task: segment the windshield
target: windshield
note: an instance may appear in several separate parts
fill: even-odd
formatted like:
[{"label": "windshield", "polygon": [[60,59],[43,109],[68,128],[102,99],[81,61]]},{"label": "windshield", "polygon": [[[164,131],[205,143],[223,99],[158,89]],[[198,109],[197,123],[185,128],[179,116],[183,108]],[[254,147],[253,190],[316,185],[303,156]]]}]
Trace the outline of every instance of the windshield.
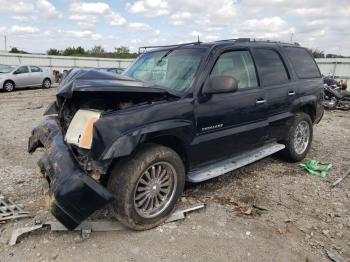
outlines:
[{"label": "windshield", "polygon": [[6,65],[0,65],[0,73],[9,73],[15,68],[14,66]]},{"label": "windshield", "polygon": [[123,74],[124,75],[134,78],[138,80],[154,84],[162,88],[177,92],[181,92],[191,85],[204,53],[205,49],[192,49],[182,49],[159,51],[147,53],[144,54],[131,65]]}]

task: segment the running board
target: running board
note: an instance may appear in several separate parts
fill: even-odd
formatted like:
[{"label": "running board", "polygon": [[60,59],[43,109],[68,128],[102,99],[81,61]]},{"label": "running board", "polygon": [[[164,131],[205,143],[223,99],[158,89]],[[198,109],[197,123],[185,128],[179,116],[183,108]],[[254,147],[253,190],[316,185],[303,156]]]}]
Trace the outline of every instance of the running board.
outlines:
[{"label": "running board", "polygon": [[193,171],[188,173],[187,181],[194,183],[197,183],[220,176],[234,170],[252,163],[275,153],[285,148],[285,145],[276,143],[271,143],[263,146],[243,153],[239,155],[232,158],[228,159],[209,165],[205,166],[198,170]]}]

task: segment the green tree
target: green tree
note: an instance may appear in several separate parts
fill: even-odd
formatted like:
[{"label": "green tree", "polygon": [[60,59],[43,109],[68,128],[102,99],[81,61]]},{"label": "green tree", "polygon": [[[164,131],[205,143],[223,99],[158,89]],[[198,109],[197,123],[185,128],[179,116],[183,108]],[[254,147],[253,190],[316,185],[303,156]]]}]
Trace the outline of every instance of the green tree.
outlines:
[{"label": "green tree", "polygon": [[125,46],[123,46],[115,48],[115,57],[118,58],[135,58],[139,55],[136,53],[130,53],[130,49],[129,48]]},{"label": "green tree", "polygon": [[308,49],[311,53],[314,58],[325,58],[325,56],[324,51],[321,51],[317,49]]},{"label": "green tree", "polygon": [[95,46],[90,50],[88,51],[89,55],[99,57],[103,57],[106,52],[105,51],[102,46]]},{"label": "green tree", "polygon": [[47,51],[47,55],[61,55],[61,52],[57,49],[52,48]]}]

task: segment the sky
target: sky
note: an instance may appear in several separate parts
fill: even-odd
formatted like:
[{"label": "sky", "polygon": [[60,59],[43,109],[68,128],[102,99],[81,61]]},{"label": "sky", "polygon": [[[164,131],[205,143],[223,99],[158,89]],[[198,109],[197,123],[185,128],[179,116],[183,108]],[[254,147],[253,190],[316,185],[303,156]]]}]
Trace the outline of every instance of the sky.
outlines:
[{"label": "sky", "polygon": [[350,55],[350,0],[194,0],[141,0],[137,1],[123,0],[80,1],[56,0],[0,0],[0,50],[4,50],[4,36],[6,35],[8,48],[15,47],[29,52],[44,53],[50,48],[63,49],[69,46],[82,46],[88,49],[100,44],[105,50],[112,51],[117,47],[127,46],[134,50],[140,46],[173,44],[196,41],[199,35],[200,41],[206,42],[232,38],[245,37],[297,42],[304,46],[321,50],[327,53]]}]

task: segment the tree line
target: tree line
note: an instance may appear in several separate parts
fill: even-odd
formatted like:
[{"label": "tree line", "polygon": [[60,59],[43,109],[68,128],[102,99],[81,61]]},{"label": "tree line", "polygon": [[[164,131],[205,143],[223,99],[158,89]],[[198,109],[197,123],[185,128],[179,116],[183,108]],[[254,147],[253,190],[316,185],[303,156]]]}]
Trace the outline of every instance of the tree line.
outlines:
[{"label": "tree line", "polygon": [[[68,47],[64,50],[60,50],[52,48],[46,51],[46,55],[73,56],[89,57],[112,58],[136,58],[139,54],[135,52],[131,52],[129,48],[125,46],[115,48],[113,52],[109,52],[105,50],[102,46],[94,46],[93,48],[86,50],[80,46],[76,47]],[[325,54],[325,52],[317,49],[307,49],[310,51],[314,58],[346,58],[347,56],[340,55],[336,54]],[[9,53],[17,53],[28,54],[28,53],[13,46]]]},{"label": "tree line", "polygon": [[[46,53],[47,55],[68,56],[92,57],[109,58],[136,58],[139,54],[135,52],[131,52],[129,48],[125,46],[123,46],[115,48],[113,52],[109,52],[105,50],[102,46],[95,46],[92,48],[87,50],[80,46],[76,47],[68,47],[63,50],[53,49],[55,48],[50,48]],[[14,47],[13,46],[9,52],[12,53],[18,53],[27,54],[29,53]]]}]

